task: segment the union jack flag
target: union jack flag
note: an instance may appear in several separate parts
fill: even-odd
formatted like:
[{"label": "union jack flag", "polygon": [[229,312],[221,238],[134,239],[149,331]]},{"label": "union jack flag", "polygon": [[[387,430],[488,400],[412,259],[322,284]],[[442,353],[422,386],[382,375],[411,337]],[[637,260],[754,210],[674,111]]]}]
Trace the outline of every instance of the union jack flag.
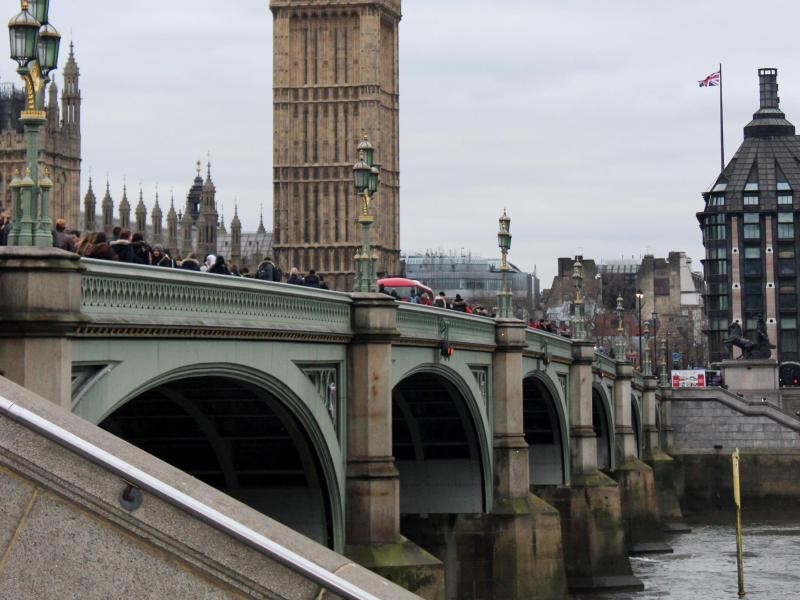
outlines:
[{"label": "union jack flag", "polygon": [[699,87],[703,87],[720,86],[720,70],[709,75],[702,80],[698,80]]}]

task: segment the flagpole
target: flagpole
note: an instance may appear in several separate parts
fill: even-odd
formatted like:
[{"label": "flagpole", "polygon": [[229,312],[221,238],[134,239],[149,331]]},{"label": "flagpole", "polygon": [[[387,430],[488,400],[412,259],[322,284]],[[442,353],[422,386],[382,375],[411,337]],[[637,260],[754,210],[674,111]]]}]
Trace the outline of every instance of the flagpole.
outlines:
[{"label": "flagpole", "polygon": [[719,67],[719,89],[720,121],[720,170],[721,174],[723,172],[725,167],[724,156],[724,138],[723,115],[723,107],[722,84],[722,65],[720,62]]}]

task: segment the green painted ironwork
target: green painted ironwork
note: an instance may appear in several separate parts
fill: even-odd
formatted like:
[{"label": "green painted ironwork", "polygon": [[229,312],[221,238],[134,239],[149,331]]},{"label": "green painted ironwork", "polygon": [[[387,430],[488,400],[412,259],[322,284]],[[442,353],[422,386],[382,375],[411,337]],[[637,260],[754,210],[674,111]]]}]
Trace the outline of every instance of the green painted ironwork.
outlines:
[{"label": "green painted ironwork", "polygon": [[397,317],[397,327],[401,338],[437,340],[441,338],[439,331],[440,324],[443,320],[447,322],[450,342],[476,344],[490,346],[495,346],[495,321],[489,318],[467,315],[451,311],[438,310],[423,306],[404,303],[399,303]]},{"label": "green painted ironwork", "polygon": [[176,324],[219,325],[257,329],[285,329],[294,327],[299,331],[321,331],[340,334],[352,334],[349,295],[238,278],[82,259],[86,267],[81,284],[81,312],[92,320],[130,324],[172,325]]}]

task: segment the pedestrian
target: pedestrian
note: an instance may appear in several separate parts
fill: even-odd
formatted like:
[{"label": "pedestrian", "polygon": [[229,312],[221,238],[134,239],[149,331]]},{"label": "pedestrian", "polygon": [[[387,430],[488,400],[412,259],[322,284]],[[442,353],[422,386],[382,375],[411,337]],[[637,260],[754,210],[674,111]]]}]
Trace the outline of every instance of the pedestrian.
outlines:
[{"label": "pedestrian", "polygon": [[57,219],[55,223],[55,228],[53,232],[53,246],[73,253],[75,250],[71,236],[66,231],[66,221],[63,219]]},{"label": "pedestrian", "polygon": [[431,306],[432,302],[430,294],[427,293],[429,292],[423,292],[422,296],[421,297],[421,304],[427,306]]},{"label": "pedestrian", "polygon": [[180,263],[180,268],[184,270],[188,270],[193,271],[200,272],[200,265],[195,253],[189,253]]},{"label": "pedestrian", "polygon": [[460,295],[461,294],[456,294],[455,298],[452,304],[452,310],[463,312],[467,312],[467,304]]},{"label": "pedestrian", "polygon": [[207,272],[212,274],[229,275],[231,274],[227,267],[225,261],[224,257],[220,255],[215,257],[214,264],[209,268]]},{"label": "pedestrian", "polygon": [[320,282],[319,278],[316,274],[315,269],[310,269],[308,275],[304,279],[304,286],[318,288],[320,287]]},{"label": "pedestrian", "polygon": [[91,238],[91,242],[85,246],[83,256],[89,258],[118,261],[116,254],[111,247],[104,232],[95,232]]},{"label": "pedestrian", "polygon": [[241,274],[237,265],[232,265],[230,268],[230,275],[238,277],[242,277],[242,274]]},{"label": "pedestrian", "polygon": [[142,233],[137,232],[132,235],[132,244],[134,256],[134,262],[138,264],[151,265],[151,248],[145,241]]},{"label": "pedestrian", "polygon": [[319,287],[320,289],[329,290],[328,284],[324,281],[324,278],[321,274],[319,277]]},{"label": "pedestrian", "polygon": [[275,265],[269,256],[265,256],[262,262],[258,265],[256,274],[256,278],[267,281],[274,281],[275,269]]},{"label": "pedestrian", "polygon": [[447,301],[446,296],[444,291],[440,291],[439,293],[433,301],[433,306],[440,308],[447,308]]},{"label": "pedestrian", "polygon": [[116,241],[112,241],[110,245],[115,252],[120,262],[131,263],[135,263],[135,257],[132,243],[130,230],[124,228],[119,232],[119,237]]},{"label": "pedestrian", "polygon": [[0,213],[0,246],[4,246],[8,244],[8,237],[11,227],[11,212],[6,210]]},{"label": "pedestrian", "polygon": [[290,274],[287,283],[297,285],[304,285],[304,280],[299,271],[295,266],[290,269]]},{"label": "pedestrian", "polygon": [[153,266],[169,268],[175,268],[175,261],[170,257],[164,248],[160,243],[153,246],[151,256],[151,265]]}]

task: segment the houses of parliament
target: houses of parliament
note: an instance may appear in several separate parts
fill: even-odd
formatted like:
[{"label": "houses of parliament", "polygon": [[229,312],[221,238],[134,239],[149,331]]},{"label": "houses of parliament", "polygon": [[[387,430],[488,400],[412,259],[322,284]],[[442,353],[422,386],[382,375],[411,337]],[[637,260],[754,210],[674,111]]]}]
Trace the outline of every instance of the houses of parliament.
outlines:
[{"label": "houses of parliament", "polygon": [[[49,167],[55,186],[50,215],[87,230],[112,229],[116,224],[147,233],[150,240],[164,245],[175,254],[221,254],[240,266],[250,266],[270,254],[284,270],[295,267],[304,272],[314,268],[336,289],[351,289],[354,276],[354,257],[360,249],[361,235],[357,220],[359,203],[353,190],[352,167],[357,159],[356,147],[365,131],[376,150],[375,159],[380,169],[380,184],[374,210],[373,245],[378,275],[400,273],[399,198],[399,86],[398,34],[402,0],[269,0],[273,18],[273,233],[265,230],[262,219],[256,232],[243,233],[236,213],[228,231],[218,210],[209,166],[204,179],[199,167],[182,210],[176,211],[172,200],[165,216],[157,196],[148,211],[141,193],[136,208],[132,208],[125,188],[117,207],[108,188],[99,206],[91,184],[80,207],[80,103],[79,74],[72,46],[64,70],[64,88],[59,109],[55,83],[49,85],[48,120],[41,143],[43,166]],[[23,99],[22,92],[7,84],[0,99],[0,130],[4,144],[0,150],[0,173],[4,204],[9,205],[10,194],[5,185],[24,164],[25,146],[18,119]]]}]

